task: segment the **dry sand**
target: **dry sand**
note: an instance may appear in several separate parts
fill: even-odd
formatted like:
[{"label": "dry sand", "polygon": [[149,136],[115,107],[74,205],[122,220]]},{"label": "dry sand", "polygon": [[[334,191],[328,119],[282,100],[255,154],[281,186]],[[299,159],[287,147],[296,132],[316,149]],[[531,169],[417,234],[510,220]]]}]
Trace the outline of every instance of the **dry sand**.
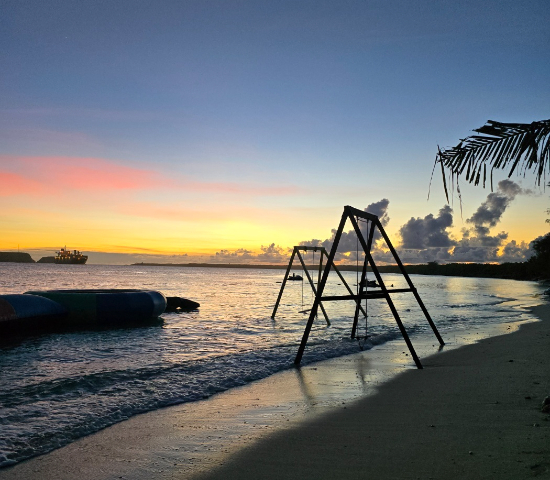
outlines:
[{"label": "dry sand", "polygon": [[519,479],[537,476],[550,478],[550,418],[540,411],[541,402],[550,392],[550,372],[548,355],[550,344],[550,304],[533,309],[543,322],[524,324],[517,333],[490,338],[473,345],[426,356],[437,351],[436,346],[415,344],[425,365],[423,371],[412,368],[402,343],[396,342],[367,352],[284,372],[258,382],[220,394],[206,401],[182,405],[140,415],[52,452],[0,471],[0,480],[21,479],[199,479],[325,479],[377,478],[384,479],[472,478]]}]

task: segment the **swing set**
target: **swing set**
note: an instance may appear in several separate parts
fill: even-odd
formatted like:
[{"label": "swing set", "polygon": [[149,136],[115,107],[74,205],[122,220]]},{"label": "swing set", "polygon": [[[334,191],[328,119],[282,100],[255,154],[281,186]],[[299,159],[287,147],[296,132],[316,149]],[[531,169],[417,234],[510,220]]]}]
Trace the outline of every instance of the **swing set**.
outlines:
[{"label": "swing set", "polygon": [[[367,323],[367,308],[368,300],[377,299],[385,299],[405,341],[417,368],[421,369],[422,365],[415,351],[411,341],[391,298],[392,294],[412,293],[425,316],[441,346],[444,342],[388,237],[377,216],[346,205],[329,254],[324,247],[312,246],[295,246],[288,265],[271,318],[274,320],[295,257],[297,256],[313,292],[314,298],[312,307],[309,311],[309,318],[294,363],[299,366],[301,361],[313,323],[320,307],[328,326],[330,322],[322,302],[337,301],[354,301],[356,305],[351,334],[351,338],[367,341],[367,330],[362,337],[357,335],[358,328],[359,312],[363,314]],[[355,294],[351,289],[334,263],[336,254],[341,237],[348,219],[350,220],[357,237],[356,268],[357,288]],[[387,288],[374,261],[371,252],[376,229],[385,241],[399,269],[409,288]],[[349,294],[323,296],[328,277],[332,269],[336,272]],[[321,253],[318,269],[317,286],[313,281],[301,253],[310,251]],[[359,243],[361,246],[364,257],[360,280],[358,279],[359,263]],[[367,266],[371,269],[377,281],[367,281]],[[366,240],[359,225],[360,222],[366,223]],[[361,304],[365,299],[365,309]],[[374,287],[376,290],[369,290],[368,287]],[[325,257],[327,262],[323,268]]]},{"label": "swing set", "polygon": [[[312,246],[294,246],[293,252],[290,259],[281,287],[279,294],[272,313],[271,318],[274,319],[278,309],[289,274],[296,256],[299,259],[301,266],[314,295],[316,295],[317,290],[301,252],[313,252],[312,266],[315,266],[315,252],[320,251],[320,257],[317,276],[317,286],[320,283],[324,260],[329,259],[329,255],[324,247]],[[333,262],[332,267],[351,296],[353,292],[337,267]],[[330,321],[321,301],[319,304],[326,322],[330,327]],[[360,304],[359,308],[366,317],[366,312]],[[303,304],[303,282],[302,284],[302,306]],[[307,313],[310,309],[301,311],[300,313]]]}]

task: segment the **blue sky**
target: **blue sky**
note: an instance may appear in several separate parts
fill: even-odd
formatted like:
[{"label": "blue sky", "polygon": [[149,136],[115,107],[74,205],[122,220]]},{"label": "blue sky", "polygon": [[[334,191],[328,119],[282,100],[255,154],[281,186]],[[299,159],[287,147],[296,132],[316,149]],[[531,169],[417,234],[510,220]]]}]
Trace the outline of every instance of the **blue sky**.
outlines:
[{"label": "blue sky", "polygon": [[[47,179],[57,190],[33,196],[26,187],[0,197],[4,207],[0,227],[5,233],[1,249],[14,249],[16,243],[39,252],[66,244],[91,251],[132,254],[140,251],[205,258],[225,249],[259,251],[261,245],[275,244],[285,248],[309,238],[328,239],[346,203],[361,209],[386,197],[390,201],[388,230],[399,244],[399,228],[410,219],[437,213],[445,203],[439,175],[435,177],[430,201],[425,201],[437,145],[451,147],[489,119],[505,122],[529,122],[548,118],[550,102],[550,1],[357,1],[232,1],[2,2],[0,24],[0,140],[0,171],[18,176],[17,182],[42,181],[32,172],[57,170],[68,165],[90,165],[107,176],[122,175],[120,168],[149,173],[153,184],[128,187],[114,181],[110,188],[74,190],[57,178]],[[497,228],[509,233],[508,240],[528,241],[548,231],[544,222],[549,194],[541,190],[535,195],[518,195],[509,205]],[[466,222],[490,192],[463,185],[463,218],[454,202],[454,223],[448,230],[458,242]],[[50,226],[43,219],[47,212],[56,212],[68,204],[90,219],[88,228],[83,228],[75,214]],[[526,189],[534,186],[530,175],[513,179]],[[159,178],[173,181],[182,188],[159,186]]]}]

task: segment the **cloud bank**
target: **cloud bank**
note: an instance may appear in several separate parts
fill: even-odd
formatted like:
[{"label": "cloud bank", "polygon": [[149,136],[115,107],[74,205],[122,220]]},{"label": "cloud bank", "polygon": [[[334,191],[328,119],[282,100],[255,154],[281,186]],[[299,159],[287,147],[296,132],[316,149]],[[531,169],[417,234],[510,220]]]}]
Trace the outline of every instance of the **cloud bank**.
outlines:
[{"label": "cloud bank", "polygon": [[[527,260],[532,254],[531,246],[523,242],[519,244],[514,240],[508,241],[508,234],[502,231],[491,235],[491,230],[499,224],[506,210],[518,195],[531,195],[532,191],[523,189],[511,180],[507,179],[499,182],[497,191],[489,194],[485,200],[466,222],[472,226],[462,229],[461,238],[453,238],[450,231],[453,224],[453,209],[448,205],[443,206],[436,215],[430,214],[423,217],[412,217],[398,229],[400,242],[393,243],[402,261],[406,263],[424,263],[430,261],[436,261],[440,263],[461,262],[521,262]],[[342,262],[356,262],[357,239],[354,231],[350,230],[343,233],[339,246],[336,260]],[[377,235],[373,241],[373,256],[378,263],[393,263],[394,260],[383,240]],[[389,200],[384,199],[366,207],[364,210],[379,216],[381,222],[384,227],[388,224],[390,219],[388,214]],[[336,230],[332,230],[330,238],[323,240],[300,241],[300,245],[313,245],[324,246],[329,251],[333,243]]]},{"label": "cloud bank", "polygon": [[[461,230],[460,238],[454,238],[450,231],[453,225],[453,210],[449,205],[445,205],[435,214],[429,214],[424,217],[412,217],[398,229],[400,241],[392,241],[403,263],[423,263],[434,261],[440,263],[463,262],[524,262],[532,255],[531,245],[524,242],[518,243],[514,240],[508,241],[508,233],[503,231],[492,234],[491,230],[499,224],[506,210],[518,195],[531,195],[532,191],[523,189],[511,180],[507,179],[499,182],[497,191],[487,195],[486,199],[466,221],[469,227]],[[262,246],[260,253],[242,249],[232,251],[222,250],[212,257],[212,261],[243,263],[287,263],[292,249],[271,244],[267,247]],[[350,229],[342,233],[335,259],[338,263],[354,263],[364,258],[354,230]],[[373,239],[372,253],[377,264],[394,263],[394,259],[377,230]],[[382,226],[386,227],[390,221],[389,212],[389,200],[384,198],[367,206],[364,210],[379,217]],[[299,245],[324,247],[327,251],[331,249],[337,229],[332,229],[330,237],[325,239],[312,239],[299,242]],[[362,233],[367,238],[367,222],[359,222]]]}]

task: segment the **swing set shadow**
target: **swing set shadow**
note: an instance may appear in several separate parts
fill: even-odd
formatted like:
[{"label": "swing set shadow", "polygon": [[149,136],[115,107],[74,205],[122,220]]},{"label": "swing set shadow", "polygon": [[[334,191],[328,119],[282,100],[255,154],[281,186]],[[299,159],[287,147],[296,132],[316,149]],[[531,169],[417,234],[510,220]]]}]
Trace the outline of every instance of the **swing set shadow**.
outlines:
[{"label": "swing set shadow", "polygon": [[[394,248],[377,216],[346,205],[329,254],[324,247],[314,246],[295,246],[292,253],[271,318],[274,319],[295,257],[298,258],[315,297],[298,351],[295,360],[295,365],[300,365],[313,323],[320,307],[328,326],[330,321],[324,307],[323,302],[336,301],[354,301],[356,305],[351,338],[357,338],[357,328],[360,311],[367,319],[366,307],[369,299],[385,299],[411,354],[417,368],[421,369],[422,365],[416,353],[411,341],[391,298],[392,294],[412,293],[421,309],[441,346],[444,342]],[[350,220],[365,257],[362,268],[361,276],[356,293],[352,291],[334,262],[335,257],[341,237],[348,219]],[[371,253],[374,236],[377,229],[388,247],[409,288],[387,288]],[[322,296],[331,270],[335,271],[349,294],[339,295]],[[320,257],[318,269],[317,288],[314,283],[301,252],[320,251]],[[367,266],[371,269],[376,279],[376,290],[368,291],[367,272]],[[366,240],[358,222],[366,222]],[[365,299],[365,309],[361,304]],[[323,270],[323,263],[326,258],[326,262]]]}]

